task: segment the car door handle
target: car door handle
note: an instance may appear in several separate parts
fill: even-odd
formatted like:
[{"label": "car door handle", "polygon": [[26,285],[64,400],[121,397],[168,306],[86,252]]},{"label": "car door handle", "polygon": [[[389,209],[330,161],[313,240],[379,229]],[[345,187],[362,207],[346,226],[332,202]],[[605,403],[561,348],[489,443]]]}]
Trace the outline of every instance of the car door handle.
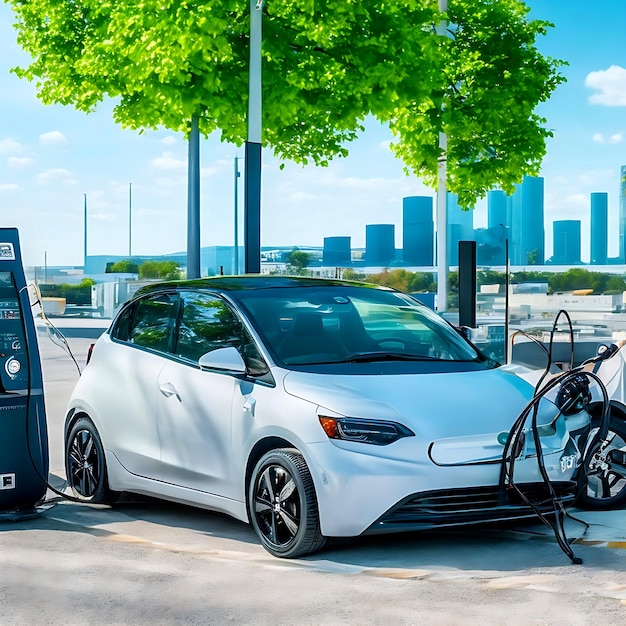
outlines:
[{"label": "car door handle", "polygon": [[175,387],[172,383],[168,382],[160,385],[159,390],[164,396],[168,398],[173,396],[177,398],[180,403],[182,401],[180,395]]},{"label": "car door handle", "polygon": [[246,412],[250,413],[250,415],[254,417],[255,408],[256,404],[256,399],[251,397],[248,397],[244,403],[242,408]]}]

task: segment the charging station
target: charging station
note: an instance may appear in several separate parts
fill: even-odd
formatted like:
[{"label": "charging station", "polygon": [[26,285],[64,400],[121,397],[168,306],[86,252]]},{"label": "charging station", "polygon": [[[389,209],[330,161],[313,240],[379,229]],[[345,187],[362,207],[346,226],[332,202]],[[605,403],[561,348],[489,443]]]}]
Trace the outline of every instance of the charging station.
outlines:
[{"label": "charging station", "polygon": [[36,511],[35,506],[45,497],[49,465],[47,426],[46,422],[42,371],[36,330],[22,262],[18,230],[14,228],[0,228],[0,519],[31,515]]}]

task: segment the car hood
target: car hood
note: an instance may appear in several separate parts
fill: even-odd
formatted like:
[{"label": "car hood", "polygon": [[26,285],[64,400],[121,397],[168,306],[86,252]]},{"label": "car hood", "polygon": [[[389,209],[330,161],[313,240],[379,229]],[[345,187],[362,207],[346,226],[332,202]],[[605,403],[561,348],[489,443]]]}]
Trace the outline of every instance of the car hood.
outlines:
[{"label": "car hood", "polygon": [[[533,396],[534,390],[531,385],[514,374],[500,369],[454,373],[384,375],[336,375],[307,373],[292,371],[285,376],[283,385],[287,393],[319,405],[320,411],[327,410],[345,416],[396,421],[408,426],[421,438],[434,441],[444,438],[471,438],[488,434],[490,439],[502,432],[508,432]],[[550,423],[559,412],[550,401],[542,400],[538,417],[538,424]]]}]

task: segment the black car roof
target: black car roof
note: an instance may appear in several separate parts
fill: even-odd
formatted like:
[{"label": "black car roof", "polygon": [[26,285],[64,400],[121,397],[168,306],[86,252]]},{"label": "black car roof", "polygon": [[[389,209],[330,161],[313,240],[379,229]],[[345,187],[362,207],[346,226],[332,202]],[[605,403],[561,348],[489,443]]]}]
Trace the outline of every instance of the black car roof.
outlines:
[{"label": "black car roof", "polygon": [[257,290],[275,288],[286,288],[314,286],[338,287],[343,286],[356,286],[385,289],[386,288],[366,283],[306,277],[263,275],[240,275],[238,276],[221,276],[187,280],[180,280],[154,283],[143,287],[137,291],[136,296],[141,296],[165,289],[177,289],[181,288],[190,289],[209,289],[213,291],[219,291],[226,292],[248,290]]}]

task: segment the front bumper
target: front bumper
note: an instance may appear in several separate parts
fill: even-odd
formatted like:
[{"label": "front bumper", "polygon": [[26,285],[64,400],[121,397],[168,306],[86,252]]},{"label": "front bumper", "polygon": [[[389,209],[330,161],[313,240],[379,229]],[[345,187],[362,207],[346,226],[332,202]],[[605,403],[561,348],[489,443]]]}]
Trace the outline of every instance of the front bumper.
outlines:
[{"label": "front bumper", "polygon": [[[423,492],[411,495],[403,499],[387,511],[362,534],[377,534],[443,528],[481,523],[506,521],[534,517],[537,511],[545,514],[554,513],[553,500],[544,484],[532,483],[521,485],[517,485],[528,502],[514,489],[510,487],[500,488],[496,486],[478,487]],[[570,505],[575,501],[577,485],[572,481],[552,483],[553,490],[564,506]]]},{"label": "front bumper", "polygon": [[[416,449],[410,438],[393,443],[393,449],[379,448],[367,454],[361,444],[339,446],[326,442],[311,444],[303,450],[315,485],[322,534],[333,537],[357,536],[367,532],[397,532],[416,529],[467,524],[483,521],[493,521],[533,516],[533,510],[509,493],[503,501],[499,488],[502,463],[439,467],[430,462],[426,449]],[[550,505],[536,458],[519,458],[515,462],[514,475],[516,485],[525,485],[531,501],[540,503],[540,510]],[[558,485],[567,504],[574,499],[575,467],[563,471],[561,464],[564,449],[544,457],[544,463],[553,485]],[[394,453],[396,457],[374,456]]]}]

